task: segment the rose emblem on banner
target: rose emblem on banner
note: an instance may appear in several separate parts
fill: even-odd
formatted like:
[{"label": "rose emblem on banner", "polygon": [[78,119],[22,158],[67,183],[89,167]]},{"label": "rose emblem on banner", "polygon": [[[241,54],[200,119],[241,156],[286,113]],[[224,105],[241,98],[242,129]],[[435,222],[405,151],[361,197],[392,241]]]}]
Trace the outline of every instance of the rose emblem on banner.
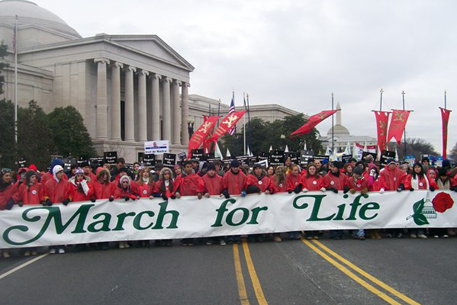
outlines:
[{"label": "rose emblem on banner", "polygon": [[442,213],[449,209],[453,207],[454,202],[450,195],[448,193],[440,192],[442,193],[437,194],[433,200],[432,201],[434,209],[439,213]]}]

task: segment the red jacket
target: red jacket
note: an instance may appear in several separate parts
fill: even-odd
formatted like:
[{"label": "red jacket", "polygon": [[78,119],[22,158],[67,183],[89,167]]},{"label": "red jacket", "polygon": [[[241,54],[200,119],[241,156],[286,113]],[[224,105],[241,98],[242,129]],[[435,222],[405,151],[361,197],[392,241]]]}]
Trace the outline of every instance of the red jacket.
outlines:
[{"label": "red jacket", "polygon": [[270,188],[273,189],[273,193],[283,193],[288,191],[288,183],[287,179],[278,184],[275,178],[273,177],[270,178],[271,183]]},{"label": "red jacket", "polygon": [[18,189],[17,184],[14,184],[12,183],[2,191],[0,191],[0,210],[5,210],[6,206],[8,202],[12,197],[15,202],[16,202],[18,197]]},{"label": "red jacket", "polygon": [[147,184],[145,183],[141,184],[138,182],[134,183],[133,186],[135,189],[135,193],[137,193],[140,197],[144,198],[148,198],[153,195],[153,194],[155,190],[155,184],[152,180],[151,182]]},{"label": "red jacket", "polygon": [[293,191],[297,185],[301,184],[301,177],[303,177],[299,174],[296,176],[295,177],[292,173],[288,173],[290,174],[287,174],[287,191]]},{"label": "red jacket", "polygon": [[45,200],[49,198],[50,199],[52,203],[62,203],[63,200],[68,199],[69,199],[70,193],[69,181],[64,179],[62,179],[58,182],[53,178],[49,179],[44,186],[44,190],[43,191]]},{"label": "red jacket", "polygon": [[[46,172],[42,177],[40,182],[44,187],[46,183],[47,183],[47,181],[55,179],[53,177],[53,176],[52,172]],[[68,180],[68,178],[66,174],[65,173],[62,177],[63,180]]]},{"label": "red jacket", "polygon": [[131,199],[136,199],[137,197],[137,195],[133,193],[133,192],[130,187],[126,189],[126,190],[118,186],[117,186],[114,192],[114,197],[115,199],[119,199],[127,197]]},{"label": "red jacket", "polygon": [[386,166],[385,169],[380,172],[379,182],[380,188],[382,188],[386,191],[394,191],[398,189],[400,185],[405,183],[406,175],[406,173],[396,167],[395,169],[391,170],[390,171],[389,166]]},{"label": "red jacket", "polygon": [[269,177],[265,176],[258,177],[253,174],[251,174],[247,176],[246,187],[247,188],[252,185],[253,185],[259,188],[261,192],[265,192],[267,189],[269,190],[271,182]]},{"label": "red jacket", "polygon": [[338,177],[334,175],[330,172],[328,172],[326,176],[323,178],[324,186],[325,187],[332,187],[337,189],[338,190],[344,190],[344,186],[349,186],[348,182],[348,178],[346,175],[339,173]]},{"label": "red jacket", "polygon": [[86,195],[83,191],[78,189],[78,186],[74,178],[71,178],[69,184],[69,190],[70,198],[71,202],[76,202],[89,201],[94,195],[94,188],[91,182],[87,182],[89,189]]},{"label": "red jacket", "polygon": [[19,188],[18,193],[18,201],[22,201],[24,205],[28,205],[39,204],[44,201],[43,187],[40,183],[36,182],[36,183],[32,185],[27,188],[27,187],[26,183],[22,183]]},{"label": "red jacket", "polygon": [[213,177],[211,177],[207,174],[206,174],[202,177],[204,184],[204,193],[208,193],[211,195],[220,195],[222,192],[224,188],[223,187],[223,178],[216,173]]},{"label": "red jacket", "polygon": [[223,178],[223,185],[224,189],[227,189],[229,194],[232,195],[240,195],[243,190],[245,190],[246,186],[246,182],[247,178],[245,174],[240,170],[239,170],[237,174],[235,174],[230,170],[226,172]]},{"label": "red jacket", "polygon": [[[174,188],[170,188],[170,185],[166,186],[165,187],[165,195],[169,198],[173,195],[175,194],[175,190],[176,190],[174,181],[173,183],[172,181],[173,187]],[[161,189],[162,186],[164,182],[163,180],[160,180],[155,183],[155,188],[154,192],[158,193],[163,194],[163,192]]]},{"label": "red jacket", "polygon": [[357,191],[360,191],[366,188],[368,191],[369,187],[369,179],[368,181],[363,175],[361,179],[357,179],[354,177],[350,177],[348,180],[348,184],[350,189],[353,189]]},{"label": "red jacket", "polygon": [[416,176],[416,179],[413,179],[412,175],[407,175],[405,181],[405,189],[408,190],[412,188],[422,190],[428,190],[429,186],[433,186],[436,190],[438,188],[436,182],[432,180],[432,182],[429,182],[429,179],[424,175],[421,177]]},{"label": "red jacket", "polygon": [[204,183],[202,179],[199,175],[193,173],[189,175],[182,175],[177,177],[176,180],[176,189],[180,188],[179,189],[179,192],[181,196],[195,196],[199,194],[197,193],[203,193],[204,191]]},{"label": "red jacket", "polygon": [[316,176],[311,176],[307,178],[305,174],[301,179],[301,182],[303,186],[303,189],[307,189],[309,191],[317,191],[324,187],[323,178],[319,176],[317,179]]},{"label": "red jacket", "polygon": [[103,185],[100,181],[96,180],[92,182],[92,183],[94,190],[94,194],[96,199],[108,199],[115,194],[114,193],[114,192],[116,188],[116,184],[117,183],[108,181],[107,183],[103,183]]}]

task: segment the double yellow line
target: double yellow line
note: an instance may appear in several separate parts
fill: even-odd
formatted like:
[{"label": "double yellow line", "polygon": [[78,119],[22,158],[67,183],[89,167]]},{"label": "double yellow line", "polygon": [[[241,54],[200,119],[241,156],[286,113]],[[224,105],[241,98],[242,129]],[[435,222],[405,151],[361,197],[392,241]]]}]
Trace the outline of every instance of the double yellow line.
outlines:
[{"label": "double yellow line", "polygon": [[[251,257],[249,248],[245,239],[242,244],[246,262],[249,273],[256,297],[259,305],[268,305],[264,295]],[[233,244],[233,251],[235,266],[235,270],[238,287],[238,289],[241,305],[250,305],[247,293],[244,278],[242,272],[240,257],[239,252],[238,244]]]},{"label": "double yellow line", "polygon": [[[347,268],[348,267],[372,282],[398,298],[411,305],[420,305],[419,303],[413,300],[384,283],[342,257],[318,241],[313,240],[314,244],[318,245],[320,249],[307,240],[302,239],[303,244],[304,243],[326,260],[348,276],[365,288],[390,304],[401,305],[398,301],[389,296],[366,281]],[[334,256],[334,259],[328,255]]]}]

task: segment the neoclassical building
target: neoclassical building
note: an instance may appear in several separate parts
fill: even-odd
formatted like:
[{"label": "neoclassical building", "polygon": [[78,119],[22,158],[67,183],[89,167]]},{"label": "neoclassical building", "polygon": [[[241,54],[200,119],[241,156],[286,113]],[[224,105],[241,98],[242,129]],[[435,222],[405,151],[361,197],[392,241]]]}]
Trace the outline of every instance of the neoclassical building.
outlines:
[{"label": "neoclassical building", "polygon": [[[157,35],[116,35],[100,34],[85,38],[58,16],[32,2],[23,0],[2,0],[0,4],[0,38],[8,47],[8,55],[5,59],[11,66],[2,72],[5,77],[4,95],[0,95],[0,99],[15,100],[15,94],[13,37],[17,15],[18,33],[16,38],[18,57],[18,105],[25,108],[30,100],[35,100],[47,113],[58,107],[73,106],[78,109],[100,156],[105,151],[116,151],[129,162],[137,160],[138,153],[143,151],[145,141],[160,140],[170,140],[171,151],[175,153],[186,151],[189,140],[189,131],[196,130],[203,122],[203,116],[211,113],[216,116],[220,101],[199,95],[189,95],[190,74],[195,68]],[[270,121],[299,113],[285,107],[273,104],[251,106],[251,118],[261,117],[265,120]],[[227,115],[230,100],[220,104],[220,115]],[[237,111],[242,110],[242,102],[237,102]],[[242,119],[237,125],[241,128]]]}]

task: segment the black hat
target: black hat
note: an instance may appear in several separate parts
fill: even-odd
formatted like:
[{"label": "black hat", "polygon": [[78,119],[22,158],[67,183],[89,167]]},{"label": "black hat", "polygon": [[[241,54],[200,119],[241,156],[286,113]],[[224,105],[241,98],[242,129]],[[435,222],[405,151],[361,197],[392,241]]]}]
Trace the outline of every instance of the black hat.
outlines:
[{"label": "black hat", "polygon": [[357,165],[353,171],[354,174],[361,175],[363,174],[363,167],[360,165],[358,165],[358,167]]},{"label": "black hat", "polygon": [[446,168],[442,167],[438,169],[438,175],[441,176],[446,176],[448,175],[447,170]]},{"label": "black hat", "polygon": [[257,168],[262,168],[262,165],[258,163],[257,163],[253,165],[253,170],[255,170]]},{"label": "black hat", "polygon": [[26,172],[25,177],[26,181],[28,182],[33,175],[36,175],[36,172],[32,170],[30,170]]},{"label": "black hat", "polygon": [[233,159],[230,164],[230,165],[232,168],[235,167],[239,167],[240,165],[238,160],[237,159]]},{"label": "black hat", "polygon": [[390,165],[392,163],[397,164],[397,163],[393,158],[389,158],[388,160],[387,158],[387,164]]},{"label": "black hat", "polygon": [[214,164],[210,163],[207,165],[207,171],[214,170],[216,170],[216,168]]}]

